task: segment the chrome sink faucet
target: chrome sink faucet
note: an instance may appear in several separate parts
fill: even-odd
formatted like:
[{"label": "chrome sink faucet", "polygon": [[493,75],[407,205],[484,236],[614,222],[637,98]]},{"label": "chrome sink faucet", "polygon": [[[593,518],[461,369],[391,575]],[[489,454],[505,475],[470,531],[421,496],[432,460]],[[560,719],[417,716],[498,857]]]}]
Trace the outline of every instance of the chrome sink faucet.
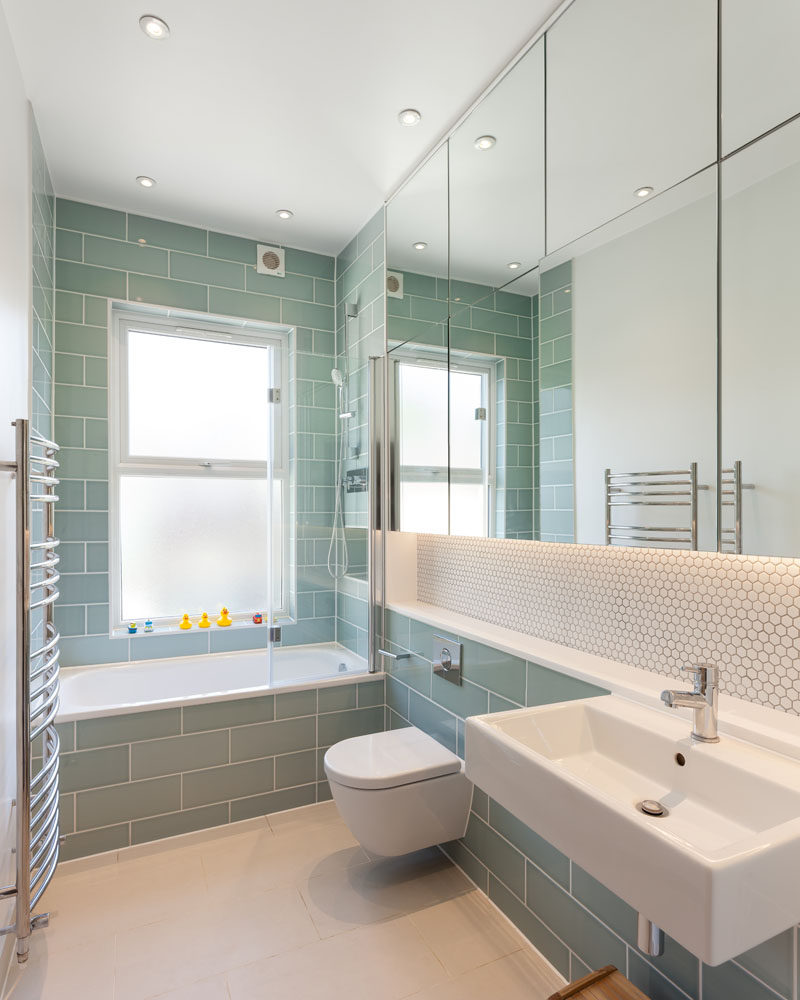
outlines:
[{"label": "chrome sink faucet", "polygon": [[689,707],[694,709],[694,724],[691,736],[693,740],[706,743],[719,742],[717,722],[718,718],[718,700],[719,668],[714,665],[696,665],[683,668],[695,674],[693,691],[664,690],[661,694],[661,700],[670,708]]}]

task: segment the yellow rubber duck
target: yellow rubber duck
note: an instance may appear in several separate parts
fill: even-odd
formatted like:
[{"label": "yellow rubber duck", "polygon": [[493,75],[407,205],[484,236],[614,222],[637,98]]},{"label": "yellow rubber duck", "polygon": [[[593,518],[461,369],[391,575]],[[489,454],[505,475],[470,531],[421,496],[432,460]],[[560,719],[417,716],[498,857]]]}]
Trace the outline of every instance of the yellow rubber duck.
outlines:
[{"label": "yellow rubber duck", "polygon": [[203,612],[200,620],[198,623],[198,628],[207,628],[211,627],[211,623],[208,617],[208,613]]},{"label": "yellow rubber duck", "polygon": [[192,628],[192,622],[190,621],[188,613],[185,613],[183,616],[179,626],[180,629],[187,630]]},{"label": "yellow rubber duck", "polygon": [[216,622],[219,627],[227,627],[232,625],[232,621],[229,615],[227,607],[222,607],[220,616]]}]

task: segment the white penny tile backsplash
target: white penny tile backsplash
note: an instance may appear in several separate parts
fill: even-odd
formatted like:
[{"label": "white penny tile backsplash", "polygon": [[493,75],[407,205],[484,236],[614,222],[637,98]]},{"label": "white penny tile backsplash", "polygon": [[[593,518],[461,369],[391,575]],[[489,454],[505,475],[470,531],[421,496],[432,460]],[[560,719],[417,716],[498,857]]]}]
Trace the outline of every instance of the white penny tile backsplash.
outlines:
[{"label": "white penny tile backsplash", "polygon": [[721,687],[725,693],[800,715],[800,560],[760,558],[710,553],[423,535],[418,535],[417,597],[420,601],[661,674],[679,676],[683,665],[699,662],[717,663],[721,668]]}]

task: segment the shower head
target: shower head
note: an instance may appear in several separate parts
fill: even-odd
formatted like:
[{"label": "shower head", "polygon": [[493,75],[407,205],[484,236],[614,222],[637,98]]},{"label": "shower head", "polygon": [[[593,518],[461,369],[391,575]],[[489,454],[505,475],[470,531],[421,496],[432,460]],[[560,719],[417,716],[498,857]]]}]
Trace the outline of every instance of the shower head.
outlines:
[{"label": "shower head", "polygon": [[342,373],[339,369],[333,369],[331,372],[331,378],[334,385],[340,388],[344,385],[344,381]]}]

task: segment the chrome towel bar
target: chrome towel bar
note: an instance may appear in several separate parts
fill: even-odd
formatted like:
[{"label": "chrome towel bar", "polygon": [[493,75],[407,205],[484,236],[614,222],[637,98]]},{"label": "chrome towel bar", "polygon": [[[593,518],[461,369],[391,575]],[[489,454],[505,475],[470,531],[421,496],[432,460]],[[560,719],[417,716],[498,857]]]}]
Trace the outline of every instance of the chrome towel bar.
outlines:
[{"label": "chrome towel bar", "polygon": [[[14,422],[16,433],[16,462],[0,462],[0,470],[16,474],[17,615],[16,620],[17,657],[16,742],[17,770],[16,825],[16,884],[0,888],[0,899],[16,899],[15,922],[0,929],[0,934],[15,934],[17,961],[27,962],[31,931],[47,925],[50,915],[32,913],[55,873],[59,855],[59,761],[60,743],[55,723],[59,702],[60,636],[54,623],[54,605],[59,596],[58,541],[54,533],[54,511],[58,446],[31,429],[27,418]],[[34,742],[41,738],[41,764],[34,774]],[[33,602],[34,593],[41,592],[43,596]]]}]

